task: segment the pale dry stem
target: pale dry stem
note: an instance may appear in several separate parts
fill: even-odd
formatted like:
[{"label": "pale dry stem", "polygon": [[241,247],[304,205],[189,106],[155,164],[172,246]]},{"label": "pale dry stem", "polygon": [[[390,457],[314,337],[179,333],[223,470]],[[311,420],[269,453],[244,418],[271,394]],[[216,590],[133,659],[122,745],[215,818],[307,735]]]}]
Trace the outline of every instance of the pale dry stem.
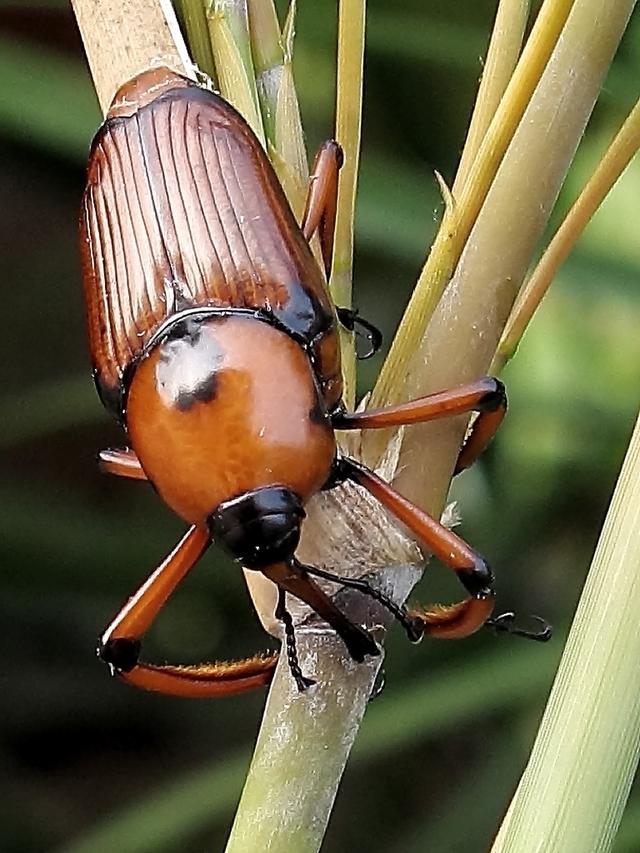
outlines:
[{"label": "pale dry stem", "polygon": [[527,327],[558,271],[574,247],[592,217],[640,147],[640,101],[638,101],[555,234],[533,272],[519,294],[500,341],[490,369],[492,373],[499,372],[514,354]]},{"label": "pale dry stem", "polygon": [[151,67],[166,66],[177,73],[195,79],[195,73],[170,0],[72,0],[72,5],[79,27],[102,111],[106,113],[118,88],[138,74]]}]

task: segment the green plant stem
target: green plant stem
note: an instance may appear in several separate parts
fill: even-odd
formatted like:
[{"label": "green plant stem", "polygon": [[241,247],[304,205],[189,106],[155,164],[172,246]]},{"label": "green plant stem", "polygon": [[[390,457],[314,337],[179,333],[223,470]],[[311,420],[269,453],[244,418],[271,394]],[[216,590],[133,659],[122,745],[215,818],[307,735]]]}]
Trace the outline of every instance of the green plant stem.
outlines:
[{"label": "green plant stem", "polygon": [[604,853],[611,849],[638,764],[640,753],[640,634],[637,626],[640,602],[640,424],[639,417],[626,456],[531,757],[506,818],[491,853],[531,853],[534,849],[551,853]]},{"label": "green plant stem", "polygon": [[[469,237],[453,277],[412,360],[404,383],[408,399],[475,379],[487,371],[503,329],[576,150],[636,0],[576,0],[570,14],[521,121],[510,144]],[[464,434],[467,418],[457,420],[457,429],[443,422],[421,425],[406,431],[400,456],[400,470],[394,481],[402,493],[426,508],[437,511],[446,498],[442,485],[448,483],[456,450]]]},{"label": "green plant stem", "polygon": [[276,130],[275,125],[278,93],[284,58],[280,28],[275,7],[271,0],[248,0],[249,26],[254,69],[259,99],[267,143],[275,147]]},{"label": "green plant stem", "polygon": [[[409,684],[404,691],[385,691],[380,700],[371,705],[351,758],[359,764],[400,754],[417,748],[422,744],[466,723],[474,724],[494,713],[504,713],[505,708],[521,707],[534,701],[549,682],[559,655],[552,644],[543,649],[533,645],[519,649],[519,665],[514,667],[511,646],[500,643],[497,649],[471,657],[453,671],[435,672],[427,679]],[[248,758],[236,752],[201,769],[175,779],[165,778],[162,787],[115,816],[111,816],[76,840],[63,846],[59,853],[163,853],[185,845],[207,827],[226,819],[242,786],[242,774],[246,773]]]},{"label": "green plant stem", "polygon": [[[330,285],[331,292],[336,305],[343,307],[351,307],[352,299],[355,206],[361,143],[362,106],[366,13],[366,0],[343,0],[339,5],[338,32],[338,57],[336,111],[336,138],[342,147],[344,155],[344,163],[340,173],[332,271]],[[345,389],[344,397],[347,406],[354,406],[356,389],[356,361],[353,337],[341,332]]]},{"label": "green plant stem", "polygon": [[452,191],[454,198],[458,197],[468,178],[472,165],[515,68],[519,57],[529,13],[530,0],[501,0],[496,17],[473,113]]},{"label": "green plant stem", "polygon": [[185,27],[191,55],[200,70],[213,79],[215,78],[215,69],[211,43],[207,23],[205,8],[205,0],[178,0],[178,5]]},{"label": "green plant stem", "polygon": [[248,5],[251,43],[253,55],[257,89],[265,131],[267,151],[296,218],[300,221],[303,214],[308,187],[309,169],[298,100],[293,75],[292,65],[296,7],[295,0],[291,3],[282,34],[272,0],[249,0]]},{"label": "green plant stem", "polygon": [[[336,780],[341,778],[355,735],[359,727],[371,689],[370,684],[381,663],[381,659],[356,666],[335,655],[335,647],[340,641],[330,635],[312,636],[309,644],[303,631],[298,630],[297,639],[306,673],[310,656],[317,656],[318,664],[312,675],[319,682],[311,689],[312,695],[296,695],[297,688],[292,685],[286,657],[282,656],[265,711],[263,723],[228,844],[225,853],[260,853],[267,850],[277,853],[308,853],[319,850],[337,790]],[[342,687],[345,681],[350,681],[347,694]]]},{"label": "green plant stem", "polygon": [[[282,655],[271,687],[257,744],[225,853],[261,853],[266,850],[276,853],[316,853],[321,845],[341,777],[372,691],[372,687],[382,662],[382,655],[357,664],[350,659],[341,640],[323,624],[312,622],[296,630],[298,653],[302,671],[317,683],[303,693],[299,692],[291,675],[286,655]],[[404,600],[418,577],[418,571],[412,566],[390,566],[387,575],[394,599]],[[349,601],[340,605],[356,622],[371,621],[362,614],[349,613]],[[388,624],[388,615],[379,613],[374,622]],[[355,607],[362,606],[364,601],[355,599]]]},{"label": "green plant stem", "polygon": [[260,111],[250,42],[248,13],[246,0],[212,0],[207,13],[209,31],[218,82],[222,96],[241,113],[262,144],[266,147],[264,128]]}]

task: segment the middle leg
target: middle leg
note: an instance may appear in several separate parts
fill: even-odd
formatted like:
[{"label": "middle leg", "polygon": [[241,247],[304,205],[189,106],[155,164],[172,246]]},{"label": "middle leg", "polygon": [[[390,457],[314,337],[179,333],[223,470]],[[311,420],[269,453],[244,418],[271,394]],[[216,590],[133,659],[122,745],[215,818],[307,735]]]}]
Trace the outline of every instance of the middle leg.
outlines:
[{"label": "middle leg", "polygon": [[422,423],[475,411],[479,413],[471,432],[460,453],[456,466],[455,474],[470,466],[489,444],[506,414],[507,400],[504,385],[496,378],[486,377],[477,381],[452,389],[431,394],[406,403],[355,413],[337,412],[332,419],[334,428],[341,430],[364,429],[378,429]]},{"label": "middle leg", "polygon": [[127,448],[125,449],[107,449],[100,452],[98,456],[99,467],[102,472],[131,479],[144,480],[148,479],[135,453],[132,449]]},{"label": "middle leg", "polygon": [[329,279],[331,272],[338,192],[338,174],[343,162],[343,153],[339,144],[331,139],[322,145],[317,153],[313,166],[306,203],[301,225],[301,230],[308,243],[315,233],[319,234],[321,251],[327,279]]}]

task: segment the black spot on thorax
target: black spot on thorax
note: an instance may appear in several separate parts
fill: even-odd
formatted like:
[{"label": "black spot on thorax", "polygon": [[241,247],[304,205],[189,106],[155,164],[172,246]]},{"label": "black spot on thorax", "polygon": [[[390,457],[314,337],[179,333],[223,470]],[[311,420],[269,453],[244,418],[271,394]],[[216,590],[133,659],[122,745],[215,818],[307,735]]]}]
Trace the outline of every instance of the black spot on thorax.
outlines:
[{"label": "black spot on thorax", "polygon": [[187,391],[179,391],[178,395],[175,400],[175,405],[178,410],[182,412],[188,411],[197,403],[208,403],[215,399],[218,388],[218,379],[214,371],[204,382]]},{"label": "black spot on thorax", "polygon": [[182,412],[186,412],[199,403],[204,404],[211,402],[215,398],[218,388],[218,379],[217,374],[224,364],[225,354],[215,336],[209,332],[201,319],[189,317],[175,324],[159,346],[159,357],[156,366],[156,381],[158,392],[165,402]]}]

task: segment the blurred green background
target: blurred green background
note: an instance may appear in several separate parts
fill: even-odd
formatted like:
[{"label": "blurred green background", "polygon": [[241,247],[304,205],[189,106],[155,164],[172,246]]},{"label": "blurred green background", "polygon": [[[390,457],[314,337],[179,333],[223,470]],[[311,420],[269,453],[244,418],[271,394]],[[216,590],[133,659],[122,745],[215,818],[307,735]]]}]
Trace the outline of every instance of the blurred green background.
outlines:
[{"label": "blurred green background", "polygon": [[[111,679],[93,656],[94,640],[126,598],[178,539],[182,526],[144,485],[101,477],[94,462],[97,450],[123,440],[98,403],[89,374],[75,230],[86,154],[100,118],[73,18],[65,1],[0,3],[0,205],[3,282],[0,521],[2,660],[0,848],[7,853],[48,850],[91,853],[220,850],[224,844],[260,718],[262,693],[213,702],[193,702],[137,692]],[[633,163],[563,270],[507,373],[511,415],[485,459],[455,484],[465,536],[489,557],[499,576],[500,606],[545,615],[558,629],[547,647],[482,634],[461,643],[425,643],[414,649],[397,631],[388,642],[387,689],[371,706],[339,794],[324,850],[366,849],[372,853],[476,853],[487,848],[523,768],[637,411],[640,382],[640,163]],[[489,0],[404,0],[395,4],[370,0],[362,173],[357,222],[356,290],[359,307],[391,337],[442,210],[432,170],[452,181],[497,3]],[[180,591],[144,644],[150,659],[183,662],[239,655],[273,645],[253,615],[240,573],[212,552]],[[300,0],[295,65],[310,153],[332,131],[336,5],[326,0]],[[558,206],[565,210],[639,93],[640,18],[635,14]],[[616,852],[640,851],[640,798],[633,793]],[[456,592],[436,565],[418,590],[424,602]],[[361,366],[362,391],[371,386],[380,358]]]}]

